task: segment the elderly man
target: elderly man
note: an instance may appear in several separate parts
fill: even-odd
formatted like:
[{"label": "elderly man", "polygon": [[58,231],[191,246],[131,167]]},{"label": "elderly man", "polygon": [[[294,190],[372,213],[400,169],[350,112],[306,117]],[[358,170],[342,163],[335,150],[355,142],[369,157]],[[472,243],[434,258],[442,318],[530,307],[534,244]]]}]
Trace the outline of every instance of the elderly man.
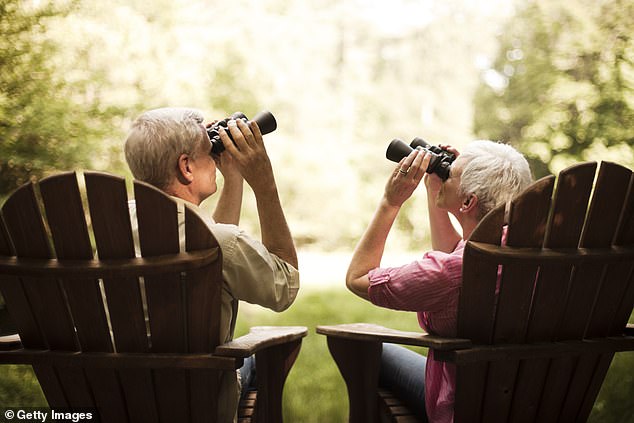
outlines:
[{"label": "elderly man", "polygon": [[[397,310],[416,311],[422,328],[432,334],[448,337],[456,336],[459,291],[462,281],[462,256],[466,240],[486,213],[498,205],[509,201],[527,187],[532,179],[528,164],[524,157],[510,146],[490,141],[473,141],[460,156],[457,151],[448,147],[457,157],[451,166],[449,176],[444,182],[435,174],[425,174],[431,157],[425,150],[415,150],[401,161],[388,180],[381,202],[370,224],[356,248],[347,273],[346,284],[352,292],[376,305]],[[435,361],[431,351],[427,358],[401,347],[385,343],[383,350],[379,384],[400,394],[423,421],[440,422],[452,422],[455,386],[455,368],[453,364]],[[412,194],[424,176],[427,190],[432,247],[434,251],[426,253],[421,259],[400,267],[379,268],[387,236],[402,205]],[[462,229],[462,236],[456,231],[449,218],[449,213],[455,216]]]},{"label": "elderly man", "polygon": [[[262,135],[256,122],[231,121],[227,125],[234,143],[224,129],[220,129],[220,137],[226,151],[219,155],[211,155],[211,144],[200,113],[192,109],[176,108],[163,108],[145,112],[134,121],[125,144],[126,160],[135,178],[151,184],[172,196],[177,202],[186,203],[197,210],[200,203],[217,192],[216,167],[220,169],[224,177],[224,185],[212,218],[198,210],[217,240],[222,251],[223,279],[221,321],[221,339],[228,341],[232,339],[238,308],[238,301],[242,300],[282,312],[292,304],[300,287],[296,251],[280,202],[271,164],[263,143]],[[252,238],[238,227],[242,202],[243,179],[252,187],[256,199],[261,231],[261,242]],[[225,374],[219,406],[219,414],[216,421],[225,422],[234,420],[239,393],[237,378],[232,374]],[[245,360],[243,371],[243,386],[253,367],[252,360]],[[134,201],[130,201],[130,209],[135,213]]]}]

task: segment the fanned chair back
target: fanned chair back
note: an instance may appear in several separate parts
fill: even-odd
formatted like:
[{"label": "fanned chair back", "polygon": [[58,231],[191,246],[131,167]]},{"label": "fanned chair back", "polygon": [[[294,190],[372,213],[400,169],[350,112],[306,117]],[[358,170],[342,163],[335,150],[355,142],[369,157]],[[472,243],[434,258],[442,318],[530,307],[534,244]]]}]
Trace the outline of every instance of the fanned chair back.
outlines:
[{"label": "fanned chair back", "polygon": [[184,251],[180,251],[177,203],[156,189],[140,182],[134,182],[141,258],[135,257],[135,246],[124,179],[95,172],[84,173],[86,198],[81,197],[77,174],[70,172],[46,178],[37,185],[30,183],[15,191],[3,206],[0,224],[0,253],[4,266],[0,275],[0,289],[20,336],[24,363],[32,364],[50,406],[75,409],[83,407],[98,408],[103,422],[211,421],[216,414],[218,381],[222,371],[233,370],[241,362],[231,358],[209,357],[219,343],[219,326],[221,275],[221,253],[215,240],[205,224],[196,213],[185,207],[184,212],[186,239]]},{"label": "fanned chair back", "polygon": [[[596,163],[579,164],[562,171],[555,186],[554,176],[543,178],[510,204],[507,218],[504,205],[486,216],[471,236],[464,253],[463,282],[460,300],[458,337],[470,339],[474,344],[493,346],[479,356],[472,352],[457,363],[455,422],[531,422],[586,421],[614,354],[619,349],[617,337],[622,336],[634,303],[634,199],[632,171],[612,163],[602,162],[595,179]],[[507,220],[506,244],[502,246],[502,229]],[[517,344],[532,344],[522,351]]]}]

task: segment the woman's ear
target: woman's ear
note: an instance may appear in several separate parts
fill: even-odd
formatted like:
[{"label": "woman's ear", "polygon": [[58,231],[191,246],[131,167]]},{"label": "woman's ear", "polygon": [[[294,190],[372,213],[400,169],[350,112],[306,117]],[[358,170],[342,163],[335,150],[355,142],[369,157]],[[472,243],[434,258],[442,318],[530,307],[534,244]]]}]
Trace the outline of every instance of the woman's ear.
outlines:
[{"label": "woman's ear", "polygon": [[478,199],[476,195],[474,194],[470,194],[464,201],[462,205],[459,210],[460,212],[467,213],[472,211],[477,210],[478,203]]},{"label": "woman's ear", "polygon": [[190,155],[185,154],[181,154],[178,159],[177,168],[177,173],[176,171],[178,181],[184,185],[188,185],[193,182],[194,176],[191,167],[192,163]]}]

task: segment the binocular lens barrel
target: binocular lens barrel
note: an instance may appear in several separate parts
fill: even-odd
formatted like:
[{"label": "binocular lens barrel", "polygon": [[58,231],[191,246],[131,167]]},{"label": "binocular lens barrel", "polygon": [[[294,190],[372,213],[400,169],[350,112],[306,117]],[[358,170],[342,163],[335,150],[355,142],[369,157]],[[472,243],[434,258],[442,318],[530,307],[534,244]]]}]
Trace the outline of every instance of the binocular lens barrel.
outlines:
[{"label": "binocular lens barrel", "polygon": [[410,145],[399,139],[393,139],[389,145],[386,151],[386,157],[387,159],[397,163],[403,158],[410,154],[413,149]]},{"label": "binocular lens barrel", "polygon": [[[232,135],[228,129],[228,122],[231,120],[236,120],[240,119],[246,122],[248,119],[242,112],[236,112],[230,116],[230,117],[218,122],[206,130],[211,143],[212,144],[211,153],[215,154],[219,154],[226,149],[225,148],[220,138],[219,132],[219,128],[222,127],[225,129],[228,136],[233,141]],[[275,118],[271,112],[267,111],[260,111],[252,120],[257,123],[261,133],[264,135],[274,131],[277,127],[277,123]]]},{"label": "binocular lens barrel", "polygon": [[434,173],[444,180],[448,179],[450,166],[455,159],[455,155],[437,146],[432,146],[422,139],[417,137],[413,139],[409,145],[399,139],[393,139],[388,146],[386,153],[386,158],[394,162],[399,162],[416,148],[421,148],[427,151],[432,155],[426,173]]}]

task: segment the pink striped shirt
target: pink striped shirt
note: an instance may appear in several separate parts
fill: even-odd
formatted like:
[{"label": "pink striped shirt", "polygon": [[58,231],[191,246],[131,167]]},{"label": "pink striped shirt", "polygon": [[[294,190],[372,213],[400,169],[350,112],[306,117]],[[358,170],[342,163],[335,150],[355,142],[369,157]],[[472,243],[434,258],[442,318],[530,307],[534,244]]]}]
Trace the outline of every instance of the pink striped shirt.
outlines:
[{"label": "pink striped shirt", "polygon": [[[456,337],[459,292],[462,281],[462,260],[465,243],[462,239],[451,254],[435,251],[426,253],[421,259],[400,267],[374,269],[368,273],[370,284],[368,291],[371,302],[376,305],[392,309],[411,311],[417,312],[419,323],[422,329],[431,334],[448,337]],[[425,373],[425,396],[427,415],[431,423],[453,423],[454,411],[455,379],[455,365],[434,360],[432,350],[429,350]]]}]

